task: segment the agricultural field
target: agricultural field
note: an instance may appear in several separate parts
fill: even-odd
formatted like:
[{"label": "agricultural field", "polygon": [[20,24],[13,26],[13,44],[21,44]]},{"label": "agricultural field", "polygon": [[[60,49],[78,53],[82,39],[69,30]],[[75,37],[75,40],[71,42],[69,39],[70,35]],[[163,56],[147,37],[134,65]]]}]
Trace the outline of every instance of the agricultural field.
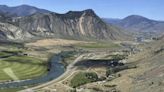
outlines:
[{"label": "agricultural field", "polygon": [[8,89],[0,89],[0,92],[16,92],[22,90],[24,88],[12,88]]},{"label": "agricultural field", "polygon": [[121,47],[117,44],[115,44],[111,42],[93,42],[91,43],[85,43],[74,45],[77,47],[85,48],[88,49],[86,48],[90,49],[94,49],[95,47],[95,49],[108,48],[117,48]]},{"label": "agricultural field", "polygon": [[47,68],[46,64],[43,63],[43,61],[37,58],[32,57],[28,56],[21,56],[13,55],[11,54],[13,53],[7,53],[1,52],[1,56],[4,56],[11,55],[13,56],[11,56],[4,58],[0,58],[0,81],[18,80],[27,79],[33,78],[46,74],[47,70]]}]

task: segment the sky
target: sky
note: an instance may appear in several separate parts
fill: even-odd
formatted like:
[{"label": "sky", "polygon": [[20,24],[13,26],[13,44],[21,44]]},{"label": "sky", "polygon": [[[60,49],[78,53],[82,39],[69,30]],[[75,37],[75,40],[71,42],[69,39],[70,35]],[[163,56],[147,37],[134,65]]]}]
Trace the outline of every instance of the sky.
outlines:
[{"label": "sky", "polygon": [[122,18],[126,17],[130,15],[140,15],[151,19],[160,20],[164,20],[164,0],[0,0],[0,5],[16,6],[24,4],[31,5],[40,8],[46,9],[54,12],[61,13],[65,13],[71,10],[75,11],[79,11],[87,9],[93,9],[97,15],[103,18]]}]

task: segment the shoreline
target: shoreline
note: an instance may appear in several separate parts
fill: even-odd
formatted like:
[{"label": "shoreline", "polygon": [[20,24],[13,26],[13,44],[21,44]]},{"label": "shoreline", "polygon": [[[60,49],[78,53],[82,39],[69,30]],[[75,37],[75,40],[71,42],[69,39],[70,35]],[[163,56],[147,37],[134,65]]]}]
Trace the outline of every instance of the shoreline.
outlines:
[{"label": "shoreline", "polygon": [[74,62],[73,62],[67,66],[66,70],[63,74],[58,77],[59,78],[53,79],[53,80],[43,84],[30,88],[23,90],[17,92],[32,92],[36,90],[47,86],[58,82],[61,81],[62,81],[63,77],[65,80],[66,75],[72,74],[70,73],[75,70],[76,70],[76,67],[74,67],[74,64],[80,60],[82,58],[84,58],[82,57],[86,54],[83,54],[81,55],[74,60]]}]

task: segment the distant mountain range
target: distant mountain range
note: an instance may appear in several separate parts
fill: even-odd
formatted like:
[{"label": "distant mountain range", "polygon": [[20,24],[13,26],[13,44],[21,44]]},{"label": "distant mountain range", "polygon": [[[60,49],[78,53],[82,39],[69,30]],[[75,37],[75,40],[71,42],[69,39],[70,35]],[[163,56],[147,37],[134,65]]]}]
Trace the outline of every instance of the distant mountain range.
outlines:
[{"label": "distant mountain range", "polygon": [[129,16],[123,19],[113,19],[103,18],[103,20],[107,23],[112,24],[114,25],[130,31],[137,32],[160,32],[158,33],[164,32],[164,21],[158,21],[146,18],[142,16],[136,15],[132,15],[130,16]]},{"label": "distant mountain range", "polygon": [[25,40],[43,38],[56,38],[77,39],[81,39],[86,40],[90,39],[97,40],[121,40],[130,38],[127,34],[122,31],[123,30],[112,25],[108,25],[97,16],[94,11],[90,9],[82,11],[70,11],[64,14],[60,14],[48,11],[49,10],[40,9],[32,6],[24,5],[14,7],[10,7],[3,5],[4,6],[0,6],[0,39],[17,40]]},{"label": "distant mountain range", "polygon": [[20,40],[38,38],[47,37],[58,38],[79,39],[96,39],[103,40],[101,39],[116,40],[129,39],[130,37],[130,33],[127,37],[127,31],[136,32],[150,32],[159,34],[164,33],[164,21],[158,21],[150,19],[137,15],[132,15],[127,17],[123,19],[101,18],[98,17],[93,10],[90,9],[82,11],[70,11],[64,14],[60,14],[43,9],[40,9],[32,6],[26,5],[22,5],[13,7],[9,7],[5,5],[0,5],[0,38],[3,39],[16,40]]},{"label": "distant mountain range", "polygon": [[50,11],[44,9],[40,9],[32,6],[26,5],[14,6],[16,7],[11,7],[4,5],[0,5],[0,13],[7,13],[9,15],[22,16],[26,16],[31,15],[37,13],[50,13]]},{"label": "distant mountain range", "polygon": [[[107,18],[103,18],[104,21],[109,24],[113,24],[113,25],[123,29],[128,30],[134,32],[157,32],[159,33],[164,32],[164,21],[158,21],[150,19],[137,15],[131,15],[123,19],[117,19]],[[51,13],[51,11],[50,11],[27,5],[23,5],[12,7],[11,7],[4,5],[0,5],[0,13],[1,17],[2,15],[4,16],[5,14],[5,18],[4,19],[0,18],[1,21],[6,19],[9,20],[11,16],[12,17],[16,17],[29,16],[33,14],[40,13]]]}]

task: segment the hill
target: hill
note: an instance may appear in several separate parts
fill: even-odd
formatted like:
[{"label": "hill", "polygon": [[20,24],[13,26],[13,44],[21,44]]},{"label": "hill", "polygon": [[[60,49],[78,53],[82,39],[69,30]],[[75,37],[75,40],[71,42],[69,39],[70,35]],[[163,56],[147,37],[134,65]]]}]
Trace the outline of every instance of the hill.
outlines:
[{"label": "hill", "polygon": [[[122,31],[120,30],[123,30],[112,25],[108,25],[97,16],[93,10],[89,9],[82,11],[70,11],[64,14],[60,14],[52,12],[47,13],[39,12],[34,13],[34,14],[27,12],[23,14],[28,16],[15,17],[7,16],[7,19],[4,18],[0,19],[0,37],[5,39],[14,40],[25,40],[43,38],[61,38],[72,39],[89,40],[87,39],[94,40],[120,40],[129,39],[130,37]],[[17,6],[19,7],[23,10],[27,8],[29,6]],[[7,13],[1,13],[5,16],[1,16],[6,18]],[[24,12],[18,11],[21,12],[20,15]],[[32,14],[33,15],[30,15],[28,14]],[[34,8],[37,9],[39,8]],[[41,10],[43,9],[38,9]]]},{"label": "hill", "polygon": [[27,5],[23,5],[12,7],[11,7],[4,5],[0,5],[0,13],[8,13],[9,15],[22,16],[26,16],[31,15],[35,13],[49,13],[50,11],[44,9],[40,9],[32,6]]},{"label": "hill", "polygon": [[154,32],[159,33],[164,32],[164,21],[160,21],[149,19],[145,17],[137,15],[131,15],[123,19],[115,19],[117,20],[110,19],[103,19],[108,23],[112,23],[112,24],[125,29],[130,31],[137,32]]},{"label": "hill", "polygon": [[163,59],[164,61],[164,39],[162,36],[161,39],[156,41],[151,42],[147,44],[143,44],[139,47],[142,48],[141,52],[138,53],[128,57],[128,61],[131,62],[136,63],[138,68],[130,70],[121,72],[121,73],[123,76],[113,81],[112,83],[117,85],[117,88],[123,92],[162,92],[164,91],[163,87],[164,83],[163,79],[164,77],[163,73],[164,68],[163,63],[164,65]]}]

